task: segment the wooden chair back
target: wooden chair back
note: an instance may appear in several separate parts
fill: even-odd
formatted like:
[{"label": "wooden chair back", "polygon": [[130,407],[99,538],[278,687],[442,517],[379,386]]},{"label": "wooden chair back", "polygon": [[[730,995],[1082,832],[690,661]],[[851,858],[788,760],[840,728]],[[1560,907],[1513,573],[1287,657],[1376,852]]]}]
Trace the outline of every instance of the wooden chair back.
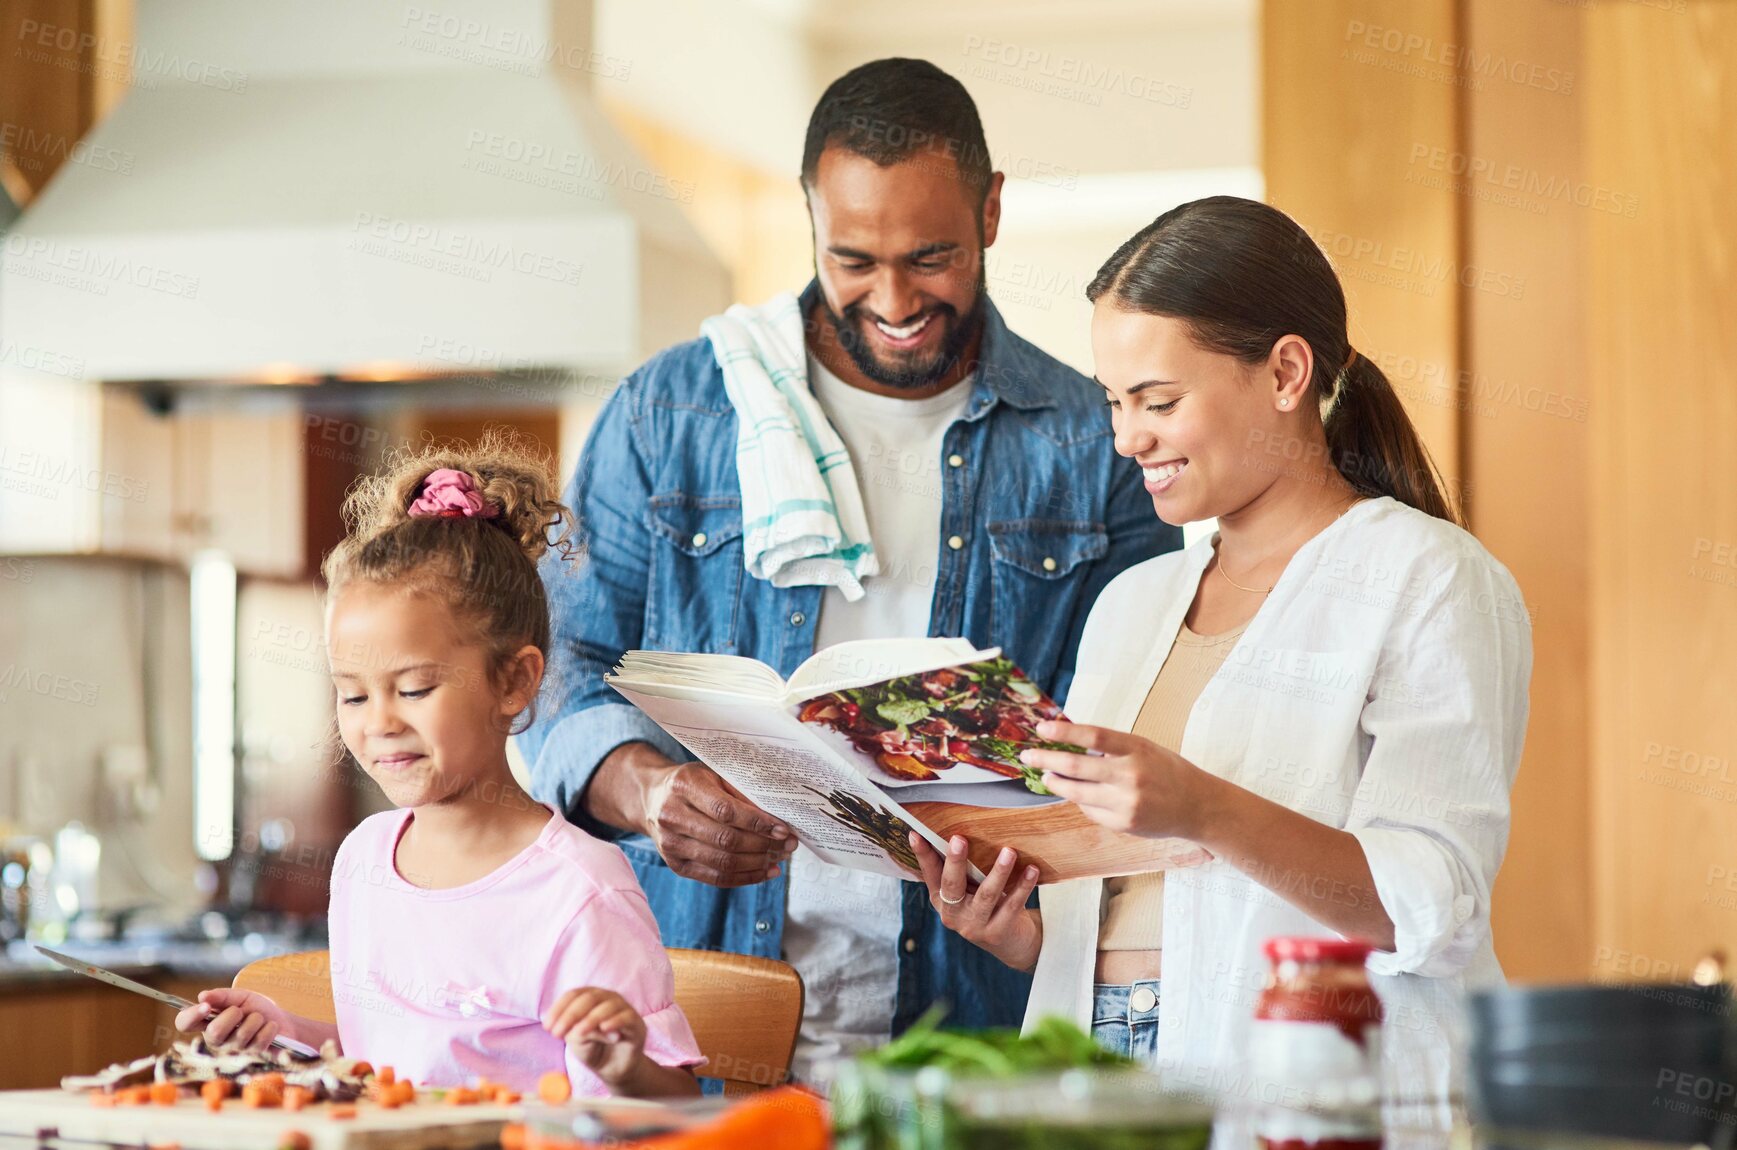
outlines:
[{"label": "wooden chair back", "polygon": [[267,996],[288,1012],[319,1022],[336,1023],[328,950],[317,950],[284,954],[256,960],[242,968],[231,983],[234,988],[253,991]]}]

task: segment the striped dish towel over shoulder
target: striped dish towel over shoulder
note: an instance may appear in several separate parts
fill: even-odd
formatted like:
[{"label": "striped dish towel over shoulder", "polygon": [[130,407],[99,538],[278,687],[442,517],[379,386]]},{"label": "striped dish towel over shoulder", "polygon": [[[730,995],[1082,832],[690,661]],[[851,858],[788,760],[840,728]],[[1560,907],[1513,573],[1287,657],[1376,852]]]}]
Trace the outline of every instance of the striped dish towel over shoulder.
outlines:
[{"label": "striped dish towel over shoulder", "polygon": [[808,384],[803,319],[797,298],[787,292],[756,308],[738,304],[701,324],[724,375],[726,390],[738,417],[737,463],[744,518],[745,566],[750,574],[779,586],[818,585],[838,587],[849,602],[863,596],[861,580],[879,571],[854,470],[843,442],[828,421]]}]

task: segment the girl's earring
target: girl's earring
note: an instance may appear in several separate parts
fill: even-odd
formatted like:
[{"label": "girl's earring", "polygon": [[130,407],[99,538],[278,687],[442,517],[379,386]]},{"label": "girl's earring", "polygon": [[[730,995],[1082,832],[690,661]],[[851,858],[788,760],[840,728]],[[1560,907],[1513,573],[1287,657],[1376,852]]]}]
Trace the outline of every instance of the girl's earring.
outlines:
[{"label": "girl's earring", "polygon": [[1290,402],[1289,398],[1281,398],[1279,401],[1279,407],[1282,409],[1288,409]]}]

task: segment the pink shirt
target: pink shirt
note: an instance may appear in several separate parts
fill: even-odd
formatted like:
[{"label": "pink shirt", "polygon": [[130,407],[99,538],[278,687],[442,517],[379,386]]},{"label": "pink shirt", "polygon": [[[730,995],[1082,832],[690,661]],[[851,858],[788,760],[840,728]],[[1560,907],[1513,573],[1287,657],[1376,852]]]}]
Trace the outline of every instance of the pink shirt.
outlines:
[{"label": "pink shirt", "polygon": [[399,1077],[434,1086],[466,1085],[479,1076],[530,1092],[544,1072],[565,1069],[577,1095],[607,1096],[609,1088],[541,1025],[541,1018],[565,990],[596,986],[619,992],[646,1020],[646,1055],[664,1066],[689,1066],[703,1062],[686,1018],[673,1001],[673,974],[647,901],[622,851],[575,828],[555,812],[534,843],[498,870],[462,887],[432,890],[411,885],[394,868],[395,848],[414,812],[404,809],[372,815],[350,833],[335,856],[329,913],[331,965],[338,1028],[344,1054],[395,1068]]}]

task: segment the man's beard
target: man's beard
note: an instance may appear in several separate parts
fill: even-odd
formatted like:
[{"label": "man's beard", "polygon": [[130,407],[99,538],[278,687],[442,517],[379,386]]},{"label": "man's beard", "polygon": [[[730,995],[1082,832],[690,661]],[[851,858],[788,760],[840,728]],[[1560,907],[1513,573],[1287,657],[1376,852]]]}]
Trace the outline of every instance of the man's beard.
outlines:
[{"label": "man's beard", "polygon": [[858,305],[850,305],[841,313],[834,311],[823,291],[819,300],[837,341],[860,372],[875,383],[902,390],[922,390],[934,386],[958,365],[967,350],[983,329],[985,318],[986,276],[981,270],[971,311],[961,318],[953,306],[943,303],[934,305],[932,323],[942,323],[943,329],[941,344],[934,352],[888,353],[884,359],[871,344],[872,337],[864,334],[863,327],[874,322]]}]

